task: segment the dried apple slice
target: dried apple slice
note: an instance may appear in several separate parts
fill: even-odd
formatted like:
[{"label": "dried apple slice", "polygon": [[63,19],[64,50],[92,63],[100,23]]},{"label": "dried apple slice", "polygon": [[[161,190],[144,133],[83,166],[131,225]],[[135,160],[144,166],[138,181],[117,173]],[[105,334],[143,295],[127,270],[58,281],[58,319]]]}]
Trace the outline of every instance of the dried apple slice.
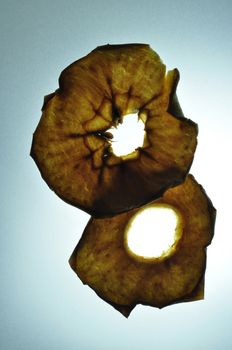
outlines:
[{"label": "dried apple slice", "polygon": [[[165,74],[165,67],[156,53],[147,44],[127,44],[125,45],[108,45],[97,48],[88,55],[72,64],[63,71],[59,80],[59,89],[45,98],[41,119],[34,134],[31,153],[44,179],[52,190],[65,201],[97,217],[105,217],[137,207],[157,198],[169,187],[179,184],[183,181],[191,165],[197,142],[197,125],[188,119],[184,118],[178,103],[175,92],[180,73],[175,69]],[[112,142],[109,130],[122,122],[125,115],[136,113],[144,123],[145,135],[143,145],[128,155],[119,157],[114,154],[111,146]]]},{"label": "dried apple slice", "polygon": [[[144,304],[160,308],[178,302],[203,299],[204,295],[204,276],[206,265],[206,248],[210,243],[213,237],[216,212],[211,202],[202,187],[196,181],[193,176],[189,174],[183,184],[167,190],[161,198],[145,206],[141,209],[136,209],[107,219],[97,219],[91,218],[81,238],[70,259],[70,265],[84,284],[88,284],[100,297],[115,307],[118,305],[117,309],[127,316],[136,304]],[[179,219],[176,234],[176,240],[167,253],[157,258],[145,258],[134,254],[128,247],[126,238],[128,226],[141,210],[156,206],[169,206],[175,211]],[[154,231],[160,228],[154,227]]]}]

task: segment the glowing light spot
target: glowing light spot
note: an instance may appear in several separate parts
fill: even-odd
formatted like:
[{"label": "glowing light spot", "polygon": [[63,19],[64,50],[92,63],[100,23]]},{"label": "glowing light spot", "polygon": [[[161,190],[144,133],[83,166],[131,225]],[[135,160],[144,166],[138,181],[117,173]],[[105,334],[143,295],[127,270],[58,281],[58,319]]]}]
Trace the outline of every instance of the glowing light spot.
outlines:
[{"label": "glowing light spot", "polygon": [[142,210],[132,218],[126,231],[126,242],[127,246],[131,252],[139,257],[142,257],[148,259],[156,258],[169,255],[173,247],[173,245],[177,240],[177,229],[179,225],[179,219],[175,211],[169,206],[154,205]]},{"label": "glowing light spot", "polygon": [[143,146],[144,134],[144,124],[142,120],[138,120],[138,114],[129,114],[124,116],[123,123],[118,125],[118,127],[109,131],[113,134],[113,138],[112,145],[113,153],[117,156],[121,156],[126,155],[132,152],[137,148]]}]

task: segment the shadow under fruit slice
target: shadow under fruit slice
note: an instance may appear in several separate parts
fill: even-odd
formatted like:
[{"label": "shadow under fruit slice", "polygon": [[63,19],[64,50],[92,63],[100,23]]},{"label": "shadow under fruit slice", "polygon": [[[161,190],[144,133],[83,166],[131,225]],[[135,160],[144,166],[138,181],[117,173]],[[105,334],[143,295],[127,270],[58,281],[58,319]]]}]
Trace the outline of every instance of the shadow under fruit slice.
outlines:
[{"label": "shadow under fruit slice", "polygon": [[[128,224],[142,209],[136,209],[116,216],[112,218],[100,219],[91,218],[83,234],[70,259],[70,265],[84,284],[88,284],[100,297],[115,307],[127,317],[131,310],[138,304],[148,305],[160,308],[177,302],[198,300],[204,298],[204,276],[206,265],[206,248],[210,243],[213,237],[216,212],[204,189],[196,181],[193,176],[189,174],[183,184],[167,190],[161,198],[143,207],[142,210],[156,206],[169,206],[175,211],[179,218],[179,222],[176,230],[178,237],[166,255],[155,258],[147,259],[136,255],[129,250],[126,239]],[[159,230],[159,227],[154,227],[154,230]]]},{"label": "shadow under fruit slice", "polygon": [[[197,142],[197,125],[182,115],[175,93],[180,73],[175,69],[165,74],[165,67],[157,54],[147,44],[127,44],[125,45],[109,45],[98,47],[88,55],[72,64],[62,72],[59,81],[59,89],[45,98],[41,119],[34,134],[31,153],[44,179],[52,190],[65,201],[97,217],[106,217],[138,207],[158,197],[169,187],[177,185],[183,181],[191,165]],[[114,154],[111,146],[112,142],[109,130],[123,121],[124,115],[136,113],[144,123],[145,135],[143,145],[128,155],[119,157]]]}]

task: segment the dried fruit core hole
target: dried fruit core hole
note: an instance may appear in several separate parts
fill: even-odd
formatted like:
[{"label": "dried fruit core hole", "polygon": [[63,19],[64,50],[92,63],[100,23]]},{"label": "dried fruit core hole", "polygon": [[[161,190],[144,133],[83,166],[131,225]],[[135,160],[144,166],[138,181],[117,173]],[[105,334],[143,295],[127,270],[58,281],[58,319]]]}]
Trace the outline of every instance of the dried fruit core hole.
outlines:
[{"label": "dried fruit core hole", "polygon": [[117,128],[110,129],[110,131],[113,135],[112,146],[113,153],[117,156],[121,156],[129,154],[139,147],[142,147],[145,133],[144,128],[144,124],[142,120],[138,120],[138,114],[129,114],[124,116],[122,124],[118,124]]},{"label": "dried fruit core hole", "polygon": [[180,236],[180,227],[179,216],[173,207],[168,206],[154,205],[138,212],[130,221],[126,230],[126,243],[127,249],[132,255],[146,259],[151,259],[168,256],[173,250]]}]

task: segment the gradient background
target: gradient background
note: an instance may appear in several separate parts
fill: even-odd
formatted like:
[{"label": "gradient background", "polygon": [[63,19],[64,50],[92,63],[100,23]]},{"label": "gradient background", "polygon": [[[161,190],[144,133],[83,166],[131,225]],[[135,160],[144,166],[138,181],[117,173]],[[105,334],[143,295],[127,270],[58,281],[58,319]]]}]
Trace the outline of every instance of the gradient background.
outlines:
[{"label": "gradient background", "polygon": [[[231,190],[231,143],[232,109],[231,96],[232,20],[232,1],[104,1],[43,1],[7,0],[0,4],[1,72],[1,99],[0,103],[1,143],[1,261],[0,266],[1,318],[0,349],[5,350],[121,350],[129,349],[228,350],[232,349],[232,337],[231,318],[232,273]],[[40,118],[43,96],[55,90],[60,72],[70,63],[88,53],[98,45],[138,42],[149,43],[159,54],[169,69],[178,67],[181,74],[178,95],[184,114],[199,124],[199,144],[191,171],[199,182],[203,184],[218,211],[215,237],[208,251],[205,296],[205,301],[177,304],[160,310],[148,307],[137,306],[128,320],[99,298],[75,276],[68,264],[68,259],[82,233],[89,216],[61,201],[46,185],[29,155],[32,134]]]}]

